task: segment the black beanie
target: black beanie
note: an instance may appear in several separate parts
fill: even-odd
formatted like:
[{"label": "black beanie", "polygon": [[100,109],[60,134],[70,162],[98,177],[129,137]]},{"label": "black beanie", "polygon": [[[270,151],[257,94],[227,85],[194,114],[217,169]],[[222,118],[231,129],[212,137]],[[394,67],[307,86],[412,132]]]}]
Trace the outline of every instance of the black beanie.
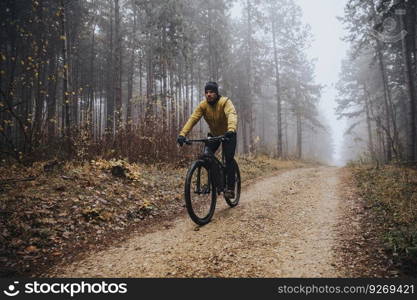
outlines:
[{"label": "black beanie", "polygon": [[210,90],[214,92],[218,95],[219,94],[218,89],[218,84],[215,82],[210,82],[212,81],[208,82],[207,82],[205,86],[205,91],[206,93],[209,89]]}]

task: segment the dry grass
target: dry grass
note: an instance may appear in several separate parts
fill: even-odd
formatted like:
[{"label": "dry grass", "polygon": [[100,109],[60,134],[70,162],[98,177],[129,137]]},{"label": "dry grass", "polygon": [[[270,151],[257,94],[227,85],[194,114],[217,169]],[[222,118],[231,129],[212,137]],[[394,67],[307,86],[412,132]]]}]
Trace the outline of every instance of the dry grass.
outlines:
[{"label": "dry grass", "polygon": [[236,158],[239,165],[243,180],[249,180],[270,174],[277,171],[297,168],[304,167],[311,164],[295,160],[280,160],[268,157],[269,156],[260,156],[256,157],[252,156],[240,156]]},{"label": "dry grass", "polygon": [[353,171],[356,183],[359,189],[359,191],[366,201],[368,206],[373,209],[380,221],[381,233],[381,237],[384,241],[387,248],[392,254],[393,259],[406,274],[416,275],[417,259],[417,170],[389,165],[380,168],[376,168],[368,166],[354,166]]}]

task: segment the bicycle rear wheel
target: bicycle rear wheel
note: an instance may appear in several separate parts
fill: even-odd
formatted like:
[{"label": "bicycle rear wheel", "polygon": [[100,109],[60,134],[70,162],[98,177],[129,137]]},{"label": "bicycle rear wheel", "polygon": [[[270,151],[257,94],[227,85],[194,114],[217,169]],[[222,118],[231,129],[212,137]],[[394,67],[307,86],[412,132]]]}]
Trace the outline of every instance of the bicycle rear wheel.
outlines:
[{"label": "bicycle rear wheel", "polygon": [[215,210],[216,202],[216,189],[211,178],[209,168],[205,165],[203,161],[195,161],[188,171],[186,177],[184,193],[187,211],[193,221],[199,225],[204,225],[210,222]]},{"label": "bicycle rear wheel", "polygon": [[235,184],[234,191],[235,197],[232,199],[231,199],[224,197],[227,203],[230,207],[234,207],[238,204],[240,199],[241,184],[240,171],[237,162],[234,160],[233,159],[235,174]]}]

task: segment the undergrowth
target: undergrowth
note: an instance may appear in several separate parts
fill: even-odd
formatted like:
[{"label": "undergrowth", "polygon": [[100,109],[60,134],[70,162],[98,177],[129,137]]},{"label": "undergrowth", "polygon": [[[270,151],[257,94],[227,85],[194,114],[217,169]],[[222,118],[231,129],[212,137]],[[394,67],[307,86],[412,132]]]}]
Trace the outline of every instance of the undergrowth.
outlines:
[{"label": "undergrowth", "polygon": [[366,201],[368,206],[374,210],[381,229],[381,238],[383,239],[387,249],[392,255],[392,259],[404,273],[406,275],[417,276],[417,171],[413,169],[389,165],[378,168],[367,166],[355,166],[351,165],[360,194]]}]

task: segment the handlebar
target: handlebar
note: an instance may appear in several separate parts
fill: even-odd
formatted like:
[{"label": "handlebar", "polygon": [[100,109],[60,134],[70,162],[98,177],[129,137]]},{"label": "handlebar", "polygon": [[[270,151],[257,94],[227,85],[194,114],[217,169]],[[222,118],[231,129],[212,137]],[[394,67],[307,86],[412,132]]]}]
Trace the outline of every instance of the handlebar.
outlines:
[{"label": "handlebar", "polygon": [[188,140],[188,139],[185,140],[185,144],[190,145],[193,143],[199,143],[197,142],[207,143],[219,141],[222,142],[229,142],[227,141],[231,140],[223,135],[222,136],[212,137],[210,137],[203,139]]}]

